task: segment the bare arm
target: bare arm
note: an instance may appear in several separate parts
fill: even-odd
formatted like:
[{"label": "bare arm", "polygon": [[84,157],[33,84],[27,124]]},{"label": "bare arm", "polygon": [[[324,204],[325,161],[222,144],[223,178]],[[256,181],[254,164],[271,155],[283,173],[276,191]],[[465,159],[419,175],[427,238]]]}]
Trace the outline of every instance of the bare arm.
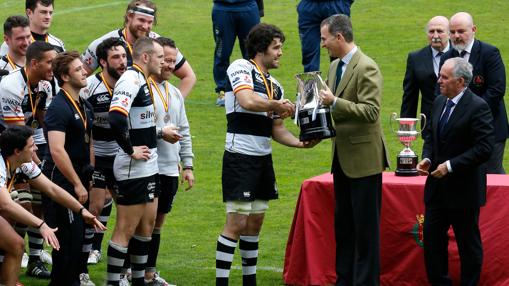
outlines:
[{"label": "bare arm", "polygon": [[71,161],[65,149],[65,133],[60,131],[48,131],[48,145],[49,143],[52,158],[56,165],[59,170],[64,176],[74,187],[74,189],[80,203],[84,203],[87,201],[88,195],[87,191],[83,185],[78,175],[74,169]]},{"label": "bare arm", "polygon": [[255,94],[253,90],[247,89],[239,90],[235,95],[241,107],[247,110],[257,112],[262,112],[273,111],[279,114],[283,118],[293,115],[295,111],[295,107],[290,101],[285,99],[279,100],[271,100],[273,99],[266,100]]},{"label": "bare arm", "polygon": [[275,119],[273,122],[272,134],[272,138],[277,142],[283,145],[291,147],[302,148],[309,148],[313,147],[321,141],[319,140],[315,140],[302,142],[297,138],[285,127],[282,119]]},{"label": "bare arm", "polygon": [[186,98],[189,94],[194,86],[196,82],[196,76],[192,68],[189,63],[186,60],[185,62],[181,67],[174,71],[175,76],[176,76],[181,80],[178,88],[181,92],[184,98]]}]

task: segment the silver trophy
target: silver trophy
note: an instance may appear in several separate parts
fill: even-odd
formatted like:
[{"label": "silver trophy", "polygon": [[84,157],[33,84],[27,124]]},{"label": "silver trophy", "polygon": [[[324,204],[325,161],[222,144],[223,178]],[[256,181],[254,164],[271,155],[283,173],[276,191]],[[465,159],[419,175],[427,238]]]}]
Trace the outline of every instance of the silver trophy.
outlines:
[{"label": "silver trophy", "polygon": [[295,122],[300,126],[300,133],[299,137],[300,141],[309,141],[313,139],[323,139],[333,137],[335,136],[335,131],[332,124],[332,120],[329,107],[322,105],[320,101],[319,92],[326,85],[320,76],[320,71],[308,72],[295,75],[297,82],[297,97]]},{"label": "silver trophy", "polygon": [[[399,140],[405,147],[397,156],[397,168],[395,172],[396,176],[417,176],[418,174],[416,167],[418,162],[418,157],[410,148],[412,142],[416,140],[418,136],[422,131],[426,124],[426,116],[421,113],[419,118],[398,118],[396,113],[392,113],[390,119],[390,125],[393,132],[398,136]],[[399,125],[399,129],[396,131],[393,127],[393,121],[397,121]],[[420,131],[417,130],[417,125],[420,120],[423,120],[423,124]]]}]

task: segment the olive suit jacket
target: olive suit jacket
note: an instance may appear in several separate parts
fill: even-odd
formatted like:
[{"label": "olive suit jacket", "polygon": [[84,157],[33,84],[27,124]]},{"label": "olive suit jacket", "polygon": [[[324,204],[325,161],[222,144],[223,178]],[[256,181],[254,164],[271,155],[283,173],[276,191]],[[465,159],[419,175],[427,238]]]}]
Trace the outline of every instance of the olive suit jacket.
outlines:
[{"label": "olive suit jacket", "polygon": [[380,117],[382,93],[382,75],[376,63],[370,58],[361,52],[359,47],[349,62],[338,86],[334,87],[339,58],[331,63],[327,84],[337,98],[336,103],[331,106],[331,113],[335,124],[336,136],[333,140],[332,156],[338,156],[338,161],[345,175],[350,178],[360,178],[380,173],[389,166],[388,154],[384,136],[380,122]]}]

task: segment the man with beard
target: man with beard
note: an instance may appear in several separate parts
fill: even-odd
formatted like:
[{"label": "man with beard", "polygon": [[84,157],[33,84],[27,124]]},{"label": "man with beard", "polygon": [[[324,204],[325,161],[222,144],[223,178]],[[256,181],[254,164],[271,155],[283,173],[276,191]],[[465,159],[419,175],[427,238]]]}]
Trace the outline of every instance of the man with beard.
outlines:
[{"label": "man with beard", "polygon": [[[48,105],[51,100],[56,94],[59,88],[54,84],[52,66],[52,62],[57,54],[52,45],[39,41],[35,41],[28,47],[26,55],[26,63],[25,67],[14,71],[8,75],[4,77],[0,84],[0,100],[3,124],[26,125],[31,126],[34,130],[34,139],[38,149],[33,158],[36,164],[40,164],[47,151],[47,145],[43,132],[45,111]],[[29,258],[27,270],[27,275],[46,279],[50,277],[50,273],[41,261],[41,257],[43,249],[43,241],[37,229],[29,227],[27,232],[29,237]],[[42,200],[40,192],[33,188],[30,189],[31,197],[31,207],[34,214],[42,219]],[[20,235],[24,236],[24,231],[20,231]]]},{"label": "man with beard", "polygon": [[[48,33],[51,25],[53,14],[53,0],[26,0],[25,4],[26,10],[26,14],[29,20],[31,35],[31,41],[42,41],[51,44],[58,53],[65,51],[63,40],[62,41],[53,35]],[[0,48],[0,56],[5,56],[8,52],[9,48],[5,41]]]},{"label": "man with beard", "polygon": [[[485,164],[488,174],[506,174],[503,165],[503,158],[506,140],[509,135],[509,128],[504,99],[506,87],[506,80],[505,67],[501,57],[499,49],[487,43],[475,39],[475,34],[477,27],[475,26],[471,15],[465,12],[459,12],[451,17],[449,26],[450,30],[452,49],[442,57],[442,63],[446,60],[453,57],[461,57],[467,60],[473,67],[473,77],[468,87],[473,92],[484,99],[490,107],[493,116],[494,136],[494,142],[493,151],[489,159]],[[440,91],[437,89],[437,95]]]},{"label": "man with beard", "polygon": [[31,37],[28,19],[23,16],[9,16],[4,23],[4,40],[9,48],[9,52],[0,59],[0,69],[11,71],[24,66],[26,62],[26,55],[27,49],[31,41]]},{"label": "man with beard", "polygon": [[145,275],[145,281],[146,285],[169,285],[156,271],[156,263],[159,250],[161,235],[161,230],[165,220],[166,215],[171,211],[173,201],[178,189],[180,168],[179,164],[182,163],[182,182],[187,181],[189,186],[186,191],[191,189],[194,183],[193,166],[193,157],[191,137],[189,129],[189,124],[185,110],[184,99],[179,90],[168,81],[174,69],[177,55],[177,49],[173,40],[161,37],[156,40],[163,46],[164,54],[164,62],[161,70],[161,74],[149,79],[154,91],[154,103],[156,115],[156,124],[158,128],[163,128],[166,126],[170,126],[174,128],[168,137],[158,139],[157,144],[160,190],[160,194],[157,200],[157,214],[149,251]]},{"label": "man with beard", "polygon": [[120,148],[114,160],[114,174],[118,186],[115,190],[115,200],[117,212],[115,229],[109,242],[108,251],[107,281],[108,285],[119,285],[121,269],[127,256],[128,246],[131,259],[133,285],[144,285],[144,276],[147,257],[155,220],[157,207],[154,201],[158,194],[159,188],[156,176],[159,170],[157,163],[157,136],[166,136],[169,128],[163,128],[156,132],[155,117],[155,112],[152,100],[154,93],[149,83],[149,78],[160,73],[164,58],[163,47],[153,39],[148,37],[144,37],[137,40],[133,47],[133,65],[120,77],[115,86],[109,112],[109,121],[111,129]]},{"label": "man with beard", "polygon": [[[87,78],[87,87],[81,90],[81,97],[90,103],[94,112],[94,123],[92,129],[95,160],[94,172],[92,178],[92,187],[89,194],[89,209],[94,215],[98,216],[102,224],[106,225],[112,208],[112,200],[111,193],[115,185],[115,179],[113,173],[113,162],[119,147],[114,138],[108,119],[108,113],[113,93],[113,89],[117,81],[126,70],[127,66],[126,53],[124,42],[119,38],[112,38],[105,39],[97,48],[97,54],[102,71]],[[95,233],[93,228],[87,227],[84,240],[83,251],[85,258],[89,264],[96,264],[100,261],[101,255],[101,243],[105,232]],[[85,262],[82,276],[85,281],[88,276],[88,270]]]},{"label": "man with beard", "polygon": [[226,223],[217,241],[216,256],[216,285],[228,285],[229,275],[234,253],[238,242],[242,260],[243,286],[256,285],[256,271],[259,235],[264,219],[264,214],[268,207],[269,200],[278,199],[278,193],[272,161],[271,139],[285,146],[300,148],[311,148],[320,141],[301,142],[284,127],[283,119],[295,113],[294,105],[284,98],[284,90],[278,81],[268,73],[270,69],[279,68],[279,60],[282,55],[282,47],[286,37],[278,27],[268,24],[257,24],[248,35],[246,45],[250,60],[238,59],[231,64],[228,69],[229,84],[225,97],[225,109],[228,122],[222,172],[222,184],[223,200],[226,204]]},{"label": "man with beard", "polygon": [[421,112],[428,118],[429,118],[433,101],[435,97],[435,89],[437,81],[441,56],[449,50],[449,23],[447,18],[443,16],[435,16],[428,22],[426,27],[428,44],[426,47],[408,54],[406,71],[403,83],[403,94],[400,117],[406,117],[415,118],[417,115],[417,108],[419,101],[419,91],[421,94]]},{"label": "man with beard", "polygon": [[[55,59],[53,65],[53,70],[61,89],[48,108],[45,117],[45,131],[47,135],[49,151],[45,158],[43,172],[53,181],[79,200],[80,204],[85,204],[88,198],[89,183],[91,179],[93,168],[90,164],[90,159],[93,154],[93,149],[90,143],[90,139],[93,120],[92,108],[89,103],[79,97],[79,90],[87,85],[86,78],[87,74],[80,59],[78,51],[60,53]],[[79,215],[50,201],[45,206],[45,218],[50,226],[58,227],[57,236],[61,242],[61,250],[52,252],[53,262],[50,285],[72,285],[79,282],[81,252],[84,233],[84,223]]]},{"label": "man with beard", "polygon": [[[157,19],[157,7],[151,0],[133,0],[128,4],[124,18],[124,26],[122,29],[114,30],[104,35],[90,43],[88,47],[82,55],[82,59],[86,64],[86,69],[91,74],[99,65],[97,55],[95,54],[97,46],[105,39],[111,37],[117,37],[126,43],[127,60],[129,68],[133,63],[133,44],[138,38],[145,37],[156,38],[160,36],[151,30]],[[184,97],[187,97],[196,82],[196,77],[191,67],[180,52],[178,54],[175,75],[181,80],[179,87]]]}]

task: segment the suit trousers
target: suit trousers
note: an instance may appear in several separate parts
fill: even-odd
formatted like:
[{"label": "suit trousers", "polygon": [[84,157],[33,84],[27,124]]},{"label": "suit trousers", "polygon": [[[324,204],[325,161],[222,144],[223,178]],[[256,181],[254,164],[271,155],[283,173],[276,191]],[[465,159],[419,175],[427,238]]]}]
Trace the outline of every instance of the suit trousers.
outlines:
[{"label": "suit trousers", "polygon": [[425,264],[429,283],[434,286],[443,285],[453,285],[448,274],[448,231],[451,225],[456,239],[460,257],[461,269],[461,286],[473,285],[477,285],[480,277],[483,255],[482,244],[478,225],[479,221],[479,208],[468,208],[450,209],[430,206],[426,205],[424,227],[424,248]]},{"label": "suit trousers", "polygon": [[352,285],[364,285],[368,286],[379,285],[380,265],[380,221],[382,178],[382,173],[360,178],[350,178],[345,175],[335,155],[332,168],[336,202],[335,213],[336,259],[336,270],[337,278],[336,285],[347,286]]},{"label": "suit trousers", "polygon": [[505,145],[505,141],[500,141],[502,142],[495,142],[493,146],[493,150],[487,162],[485,163],[486,169],[487,174],[505,174],[505,171],[503,165],[503,161]]}]

